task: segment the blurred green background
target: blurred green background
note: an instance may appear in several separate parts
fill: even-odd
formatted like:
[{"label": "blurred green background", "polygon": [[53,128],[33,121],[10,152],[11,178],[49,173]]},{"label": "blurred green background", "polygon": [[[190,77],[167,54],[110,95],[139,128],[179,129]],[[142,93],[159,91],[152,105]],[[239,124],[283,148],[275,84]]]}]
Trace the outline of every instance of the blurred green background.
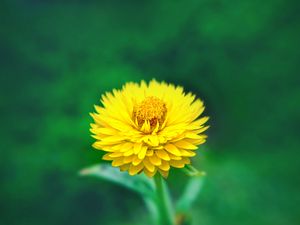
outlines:
[{"label": "blurred green background", "polygon": [[[184,86],[186,90],[194,92],[206,102],[206,115],[211,116],[208,142],[200,150],[194,164],[207,172],[206,182],[192,212],[195,225],[295,225],[300,223],[299,133],[300,117],[300,63],[300,28],[299,1],[283,0],[247,1],[203,0],[186,1],[180,0],[167,1],[111,0],[98,1],[38,0],[1,0],[0,17],[1,144],[0,171],[0,225],[63,225],[67,224],[82,225],[133,225],[152,224],[141,199],[134,193],[121,187],[90,177],[79,177],[77,173],[81,168],[100,162],[100,153],[92,149],[88,125],[92,120],[88,114],[103,92],[118,88],[127,81],[149,80],[154,78]],[[187,178],[180,172],[173,170],[168,181],[175,197],[179,195]]]}]

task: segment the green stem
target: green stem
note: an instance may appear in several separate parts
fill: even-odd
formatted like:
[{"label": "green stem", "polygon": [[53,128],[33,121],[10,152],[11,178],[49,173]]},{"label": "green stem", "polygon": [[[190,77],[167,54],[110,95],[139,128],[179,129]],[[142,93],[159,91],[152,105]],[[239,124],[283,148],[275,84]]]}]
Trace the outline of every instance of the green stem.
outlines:
[{"label": "green stem", "polygon": [[174,219],[175,219],[174,216],[173,208],[171,202],[168,190],[166,185],[161,175],[159,174],[157,174],[154,178],[155,183],[156,187],[156,201],[158,209],[159,215],[159,225],[173,225],[175,224]]}]

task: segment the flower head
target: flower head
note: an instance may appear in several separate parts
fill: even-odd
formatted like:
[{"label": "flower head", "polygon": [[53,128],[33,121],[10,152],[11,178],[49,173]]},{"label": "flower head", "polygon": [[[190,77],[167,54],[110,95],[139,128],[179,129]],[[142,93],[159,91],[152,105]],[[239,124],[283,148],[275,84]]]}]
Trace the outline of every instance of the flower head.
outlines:
[{"label": "flower head", "polygon": [[184,93],[183,88],[162,82],[162,83],[153,80],[148,84],[143,81],[139,84],[130,82],[125,84],[121,90],[115,90],[102,96],[102,106],[95,106],[96,112],[91,114],[94,120],[90,130],[96,140],[92,147],[106,152],[102,159],[112,161],[112,166],[119,167],[121,171],[128,171],[130,175],[134,175],[143,172],[150,177],[154,176],[158,171],[162,176],[167,177],[171,167],[179,168],[183,168],[186,164],[190,164],[190,158],[196,155],[197,146],[205,142],[207,136],[202,134],[208,127],[204,125],[207,121],[208,117],[199,118],[204,110],[203,102],[195,97],[192,93]]}]

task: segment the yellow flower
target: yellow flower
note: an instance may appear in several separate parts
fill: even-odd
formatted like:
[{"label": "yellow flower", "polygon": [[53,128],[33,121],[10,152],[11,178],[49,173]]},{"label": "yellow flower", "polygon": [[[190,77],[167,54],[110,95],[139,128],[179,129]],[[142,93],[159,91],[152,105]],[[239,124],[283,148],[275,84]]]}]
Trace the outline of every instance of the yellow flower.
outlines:
[{"label": "yellow flower", "polygon": [[143,81],[139,84],[130,82],[125,84],[121,90],[114,89],[111,93],[107,93],[103,95],[101,101],[103,106],[95,106],[96,113],[90,113],[94,120],[90,130],[96,140],[92,147],[107,152],[102,159],[112,161],[112,166],[119,167],[121,171],[128,171],[130,175],[134,175],[143,172],[149,177],[154,176],[158,171],[162,176],[167,177],[171,167],[179,168],[183,168],[186,164],[190,164],[190,158],[196,156],[197,145],[203,144],[208,136],[201,134],[209,127],[204,125],[209,117],[198,118],[204,110],[203,102],[195,97],[192,93],[185,93],[182,87],[152,80],[148,85]]}]

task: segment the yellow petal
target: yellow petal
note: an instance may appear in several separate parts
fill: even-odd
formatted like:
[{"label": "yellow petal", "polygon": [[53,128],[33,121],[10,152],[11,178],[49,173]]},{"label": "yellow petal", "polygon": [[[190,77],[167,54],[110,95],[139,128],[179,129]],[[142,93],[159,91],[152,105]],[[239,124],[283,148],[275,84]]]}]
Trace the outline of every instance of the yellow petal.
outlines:
[{"label": "yellow petal", "polygon": [[148,157],[149,161],[154,165],[157,166],[161,165],[161,162],[162,160],[154,154],[153,155]]},{"label": "yellow petal", "polygon": [[102,144],[100,141],[97,141],[93,143],[92,146],[96,149],[105,151],[110,152],[112,152],[113,151],[109,145],[109,149],[107,146],[103,145]]},{"label": "yellow petal", "polygon": [[181,140],[174,143],[178,148],[180,148],[192,150],[196,150],[198,147],[194,145],[189,142],[184,140]]},{"label": "yellow petal", "polygon": [[203,132],[207,130],[210,126],[205,126],[197,130],[194,130],[194,132],[196,132],[198,134]]},{"label": "yellow petal", "polygon": [[189,132],[185,134],[186,139],[187,138],[194,139],[200,139],[201,137],[201,136],[197,134],[192,132]]},{"label": "yellow petal", "polygon": [[152,156],[154,153],[155,152],[151,149],[148,149],[146,153],[146,156]]},{"label": "yellow petal", "polygon": [[124,164],[123,157],[119,157],[121,158],[117,158],[112,161],[112,166],[116,167],[120,166]]},{"label": "yellow petal", "polygon": [[183,160],[177,160],[179,161],[175,160],[171,160],[170,163],[171,166],[177,168],[182,168],[186,165],[185,164]]},{"label": "yellow petal", "polygon": [[[102,139],[107,137],[107,135],[100,134],[96,134],[94,135],[90,135],[97,140],[101,141]],[[93,130],[90,130],[92,134],[93,132],[94,134]]]},{"label": "yellow petal", "polygon": [[196,155],[195,151],[183,150],[184,149],[180,150],[180,151],[182,155],[183,156],[188,157],[192,157]]},{"label": "yellow petal", "polygon": [[135,143],[134,146],[134,154],[138,154],[140,151],[142,147],[142,143]]},{"label": "yellow petal", "polygon": [[153,135],[157,133],[159,129],[159,123],[158,121],[154,130],[152,132]]},{"label": "yellow petal", "polygon": [[151,128],[149,121],[145,121],[141,128],[141,131],[145,133],[149,133],[149,132]]},{"label": "yellow petal", "polygon": [[146,175],[150,178],[154,176],[156,173],[156,167],[155,170],[152,172],[150,171],[145,168],[144,167],[144,171]]},{"label": "yellow petal", "polygon": [[198,140],[191,140],[191,143],[195,145],[199,145],[204,143],[207,141],[205,139],[202,139]]},{"label": "yellow petal", "polygon": [[109,136],[105,138],[102,138],[102,142],[104,143],[108,143],[113,144],[119,143],[125,140],[125,137],[124,136],[112,135],[114,136]]},{"label": "yellow petal", "polygon": [[99,134],[97,133],[108,135],[116,135],[117,133],[117,131],[111,128],[107,128],[102,127],[98,128],[94,128],[93,131],[94,131],[93,133]]},{"label": "yellow petal", "polygon": [[159,144],[159,140],[157,135],[150,135],[149,138],[149,144],[152,146],[158,146]]},{"label": "yellow petal", "polygon": [[160,164],[159,169],[163,170],[164,171],[168,171],[170,169],[170,165],[169,162],[162,160],[161,162],[161,166]]},{"label": "yellow petal", "polygon": [[176,146],[170,143],[168,145],[167,143],[164,147],[167,151],[174,155],[180,156],[181,154],[179,150],[178,150]]},{"label": "yellow petal", "polygon": [[125,152],[124,151],[124,156],[129,156],[133,154],[134,153],[133,149],[131,149],[129,150]]},{"label": "yellow petal", "polygon": [[135,166],[132,164],[130,165],[129,170],[129,174],[132,176],[136,174],[142,170],[144,166],[143,163],[141,163]]},{"label": "yellow petal", "polygon": [[123,153],[121,152],[112,152],[114,153],[109,153],[109,156],[113,158],[115,158],[123,156]]},{"label": "yellow petal", "polygon": [[143,159],[139,159],[136,155],[132,162],[133,165],[135,166],[141,163]]},{"label": "yellow petal", "polygon": [[125,152],[133,148],[133,144],[131,142],[127,142],[123,144],[122,144],[120,148],[122,148],[120,150],[121,152]]},{"label": "yellow petal", "polygon": [[130,165],[131,164],[126,164],[122,165],[119,167],[121,171],[127,171],[129,169]]},{"label": "yellow petal", "polygon": [[141,159],[143,159],[144,158],[146,154],[147,148],[146,146],[143,146],[138,154],[138,158]]},{"label": "yellow petal", "polygon": [[170,159],[173,160],[171,159],[176,160],[180,160],[183,158],[180,156],[176,156],[172,154],[169,154]]},{"label": "yellow petal", "polygon": [[131,156],[124,157],[124,163],[131,163],[136,156],[134,155],[129,155]]},{"label": "yellow petal", "polygon": [[149,158],[145,158],[143,161],[145,168],[147,168],[150,172],[154,172],[155,168],[155,166],[147,159]]},{"label": "yellow petal", "polygon": [[111,153],[105,153],[107,154],[103,155],[102,159],[104,160],[108,160],[109,161],[114,159],[111,157],[110,156]]},{"label": "yellow petal", "polygon": [[167,152],[163,150],[156,150],[155,153],[158,157],[164,160],[169,161],[170,161],[170,158]]},{"label": "yellow petal", "polygon": [[208,121],[209,119],[209,117],[205,117],[201,118],[197,120],[196,120],[189,125],[191,127],[197,127],[197,129],[202,125]]}]

